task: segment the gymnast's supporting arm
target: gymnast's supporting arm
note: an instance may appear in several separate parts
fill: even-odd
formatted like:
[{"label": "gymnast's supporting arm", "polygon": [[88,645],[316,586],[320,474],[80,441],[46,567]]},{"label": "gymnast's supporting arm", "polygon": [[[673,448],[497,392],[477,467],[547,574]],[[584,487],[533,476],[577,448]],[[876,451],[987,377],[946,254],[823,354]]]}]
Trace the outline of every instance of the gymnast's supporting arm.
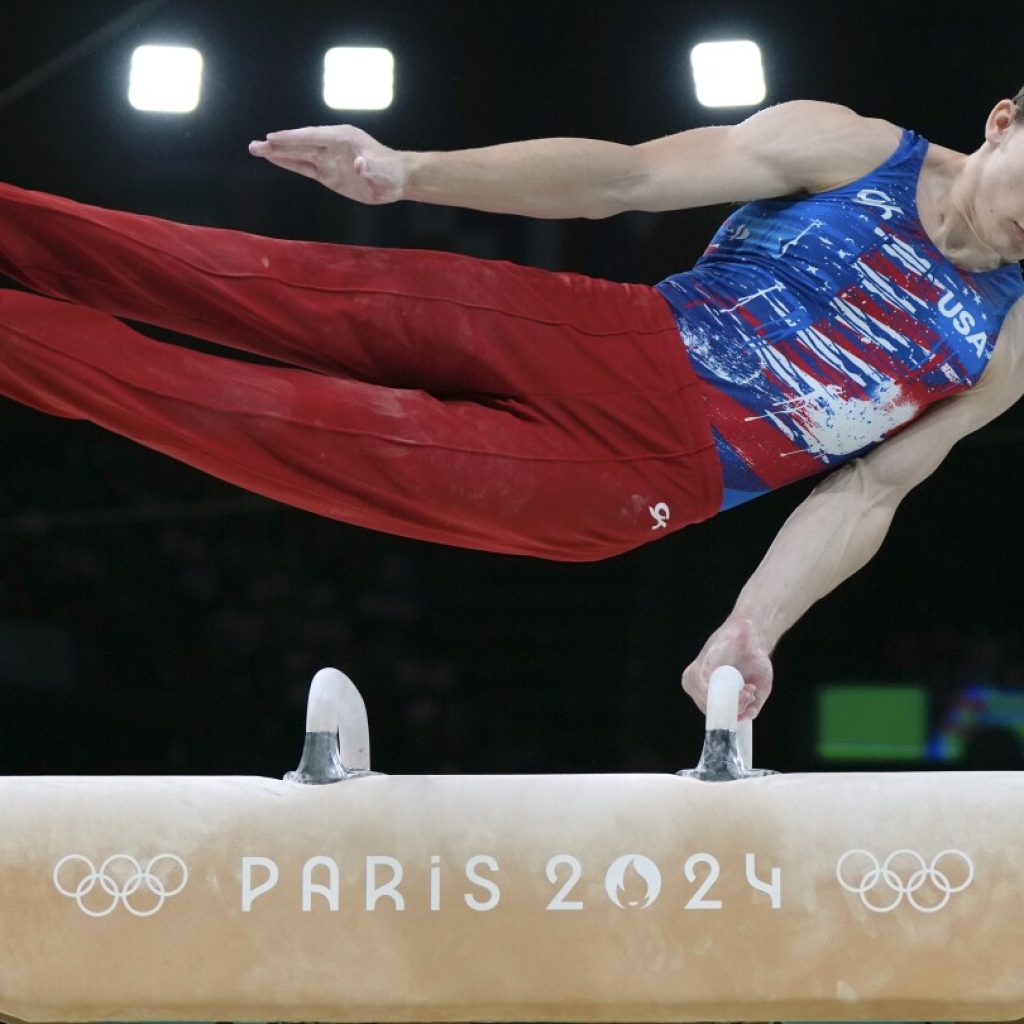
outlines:
[{"label": "gymnast's supporting arm", "polygon": [[630,210],[651,212],[759,199],[830,187],[841,181],[852,180],[887,158],[899,141],[900,131],[886,122],[864,118],[844,107],[815,101],[793,101],[760,111],[738,125],[696,128],[634,146],[577,138],[540,139],[451,152],[403,152],[388,148],[357,127],[349,125],[312,127],[276,132],[250,144],[250,153],[285,169],[308,176],[344,196],[368,204],[389,203],[403,199],[539,218],[602,218]]},{"label": "gymnast's supporting arm", "polygon": [[912,424],[868,454],[829,475],[789,516],[760,565],[744,586],[728,619],[709,639],[697,659],[683,673],[683,687],[703,711],[706,705],[707,684],[712,671],[722,663],[736,666],[746,682],[740,701],[741,718],[755,718],[771,691],[772,675],[770,655],[780,638],[818,600],[867,563],[880,547],[899,503],[910,490],[933,472],[956,442],[1003,412],[1024,393],[1024,309],[1019,303],[1006,319],[987,371],[973,389],[940,403]]}]

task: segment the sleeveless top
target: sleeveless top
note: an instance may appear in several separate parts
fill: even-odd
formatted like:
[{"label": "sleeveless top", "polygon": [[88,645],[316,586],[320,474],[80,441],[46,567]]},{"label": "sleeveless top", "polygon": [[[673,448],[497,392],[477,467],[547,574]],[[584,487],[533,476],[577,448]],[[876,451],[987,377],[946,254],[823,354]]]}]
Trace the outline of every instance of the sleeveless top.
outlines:
[{"label": "sleeveless top", "polygon": [[915,193],[929,142],[905,129],[898,149],[883,165],[849,185],[824,193],[754,202],[738,209],[726,220],[693,270],[668,277],[656,287],[672,306],[684,345],[701,383],[722,468],[724,509],[861,455],[918,417],[932,403],[972,387],[986,368],[1005,315],[1024,290],[1018,264],[973,274],[955,266],[932,244],[919,219]]}]

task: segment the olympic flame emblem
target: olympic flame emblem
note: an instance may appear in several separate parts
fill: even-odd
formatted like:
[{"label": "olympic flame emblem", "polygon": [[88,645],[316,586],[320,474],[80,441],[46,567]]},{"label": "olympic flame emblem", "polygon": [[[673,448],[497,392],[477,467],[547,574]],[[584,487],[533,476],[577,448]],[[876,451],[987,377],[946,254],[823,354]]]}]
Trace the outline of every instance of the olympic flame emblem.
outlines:
[{"label": "olympic flame emblem", "polygon": [[[605,884],[606,892],[610,900],[621,908],[642,906],[643,909],[651,906],[660,894],[662,883],[661,874],[656,864],[648,858],[640,855],[624,855],[613,862],[606,873]],[[644,885],[644,894],[640,896],[638,882]],[[635,894],[638,898],[628,898]]]}]

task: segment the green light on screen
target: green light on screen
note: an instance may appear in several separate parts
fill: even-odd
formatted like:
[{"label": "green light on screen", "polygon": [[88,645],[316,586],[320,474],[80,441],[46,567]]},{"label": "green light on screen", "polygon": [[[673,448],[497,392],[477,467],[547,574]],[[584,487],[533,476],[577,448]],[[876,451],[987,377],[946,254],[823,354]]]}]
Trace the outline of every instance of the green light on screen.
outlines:
[{"label": "green light on screen", "polygon": [[821,687],[818,692],[817,756],[828,760],[924,760],[927,750],[928,693],[925,687],[866,683],[862,684],[831,684]]}]

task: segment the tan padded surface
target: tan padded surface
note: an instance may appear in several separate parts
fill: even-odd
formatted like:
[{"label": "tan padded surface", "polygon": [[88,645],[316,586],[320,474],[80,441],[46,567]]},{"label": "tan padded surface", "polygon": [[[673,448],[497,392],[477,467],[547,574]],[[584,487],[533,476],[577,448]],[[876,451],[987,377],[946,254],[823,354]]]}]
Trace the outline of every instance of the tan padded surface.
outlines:
[{"label": "tan padded surface", "polygon": [[260,778],[0,778],[0,1011],[23,1021],[165,1020],[346,1021],[1010,1020],[1024,1016],[1024,778],[1014,773],[796,775],[717,785],[659,775],[372,777],[326,787],[301,787]]}]

